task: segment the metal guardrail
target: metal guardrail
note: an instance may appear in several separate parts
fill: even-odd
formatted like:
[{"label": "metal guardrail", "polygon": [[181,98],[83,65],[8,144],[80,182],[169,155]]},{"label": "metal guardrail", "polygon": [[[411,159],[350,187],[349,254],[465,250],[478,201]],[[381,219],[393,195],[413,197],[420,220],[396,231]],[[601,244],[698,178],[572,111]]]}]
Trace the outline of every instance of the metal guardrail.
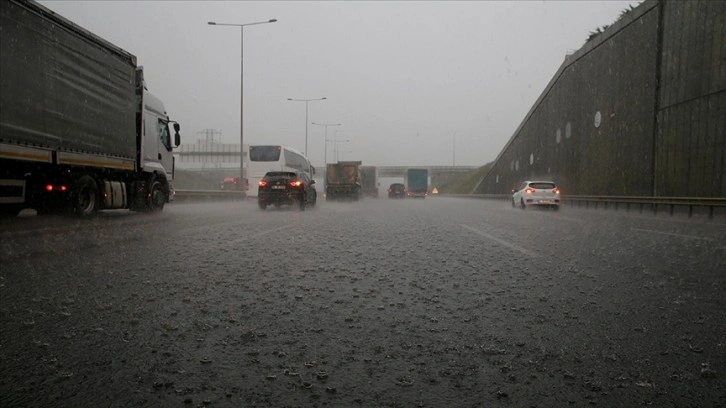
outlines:
[{"label": "metal guardrail", "polygon": [[[562,195],[562,201],[565,205],[589,208],[600,208],[607,209],[610,207],[616,209],[623,207],[628,211],[633,207],[637,207],[641,213],[646,208],[655,214],[665,206],[673,216],[675,207],[688,207],[688,217],[693,217],[694,208],[704,208],[708,209],[709,219],[712,219],[716,208],[726,208],[726,198],[704,197],[655,197],[633,196],[610,196]],[[511,194],[443,194],[440,196],[485,199],[511,200]]]},{"label": "metal guardrail", "polygon": [[656,215],[661,207],[667,207],[671,216],[674,212],[674,208],[683,206],[688,208],[688,216],[692,218],[694,208],[702,207],[708,209],[709,219],[713,218],[715,209],[719,207],[726,207],[726,198],[696,197],[649,197],[627,196],[562,196],[563,202],[569,205],[585,206],[587,209],[591,204],[597,209],[601,204],[606,210],[609,206],[613,206],[616,210],[621,206],[625,207],[628,212],[632,206],[638,207],[641,213],[646,206]]}]

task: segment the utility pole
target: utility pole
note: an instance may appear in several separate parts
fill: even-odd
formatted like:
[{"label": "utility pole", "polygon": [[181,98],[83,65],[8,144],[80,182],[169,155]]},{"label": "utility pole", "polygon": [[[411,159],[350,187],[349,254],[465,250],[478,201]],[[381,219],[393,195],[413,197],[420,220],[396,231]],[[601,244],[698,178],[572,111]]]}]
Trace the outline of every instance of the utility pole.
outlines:
[{"label": "utility pole", "polygon": [[[222,133],[220,130],[207,128],[196,133],[200,134],[204,134],[205,136],[205,140],[208,141],[214,142],[215,136],[216,135],[221,135]],[[221,141],[221,136],[220,138],[220,143]]]},{"label": "utility pole", "polygon": [[[205,135],[205,139],[204,149],[210,154],[207,156],[215,168],[219,168],[220,166],[219,162],[215,153],[219,151],[218,147],[221,145],[221,136],[222,132],[216,129],[207,128],[196,133]],[[219,141],[215,141],[215,135],[220,135]],[[203,167],[206,167],[206,158]],[[220,159],[223,163],[224,158]]]}]

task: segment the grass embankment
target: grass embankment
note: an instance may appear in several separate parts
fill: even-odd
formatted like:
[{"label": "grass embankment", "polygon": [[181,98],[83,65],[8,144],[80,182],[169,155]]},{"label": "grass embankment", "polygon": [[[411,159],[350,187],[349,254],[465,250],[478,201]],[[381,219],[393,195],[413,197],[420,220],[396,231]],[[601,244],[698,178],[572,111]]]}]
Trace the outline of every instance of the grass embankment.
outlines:
[{"label": "grass embankment", "polygon": [[477,184],[488,171],[489,171],[493,164],[493,161],[463,175],[451,182],[443,186],[438,189],[440,194],[469,194],[475,188]]}]

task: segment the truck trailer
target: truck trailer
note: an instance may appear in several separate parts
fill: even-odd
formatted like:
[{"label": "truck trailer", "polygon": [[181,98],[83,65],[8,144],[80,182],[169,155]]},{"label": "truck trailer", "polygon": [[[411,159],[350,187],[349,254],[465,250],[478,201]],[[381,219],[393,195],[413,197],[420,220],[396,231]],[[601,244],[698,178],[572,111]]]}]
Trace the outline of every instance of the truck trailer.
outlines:
[{"label": "truck trailer", "polygon": [[[144,82],[143,68],[137,65],[136,57],[33,1],[9,0],[0,2],[0,149],[0,212],[4,215],[15,215],[24,208],[33,208],[39,213],[72,213],[84,218],[104,209],[128,209],[136,211],[160,211],[171,198],[174,169],[173,147],[180,145],[179,124],[170,120],[161,101],[149,93]],[[175,133],[172,140],[170,123]]]},{"label": "truck trailer", "polygon": [[328,163],[326,169],[326,201],[331,200],[339,200],[344,199],[357,201],[360,196],[361,184],[360,161],[340,161],[336,163]]},{"label": "truck trailer", "polygon": [[407,197],[416,198],[425,198],[428,194],[428,169],[417,169],[411,168],[406,170],[404,183],[406,187]]}]

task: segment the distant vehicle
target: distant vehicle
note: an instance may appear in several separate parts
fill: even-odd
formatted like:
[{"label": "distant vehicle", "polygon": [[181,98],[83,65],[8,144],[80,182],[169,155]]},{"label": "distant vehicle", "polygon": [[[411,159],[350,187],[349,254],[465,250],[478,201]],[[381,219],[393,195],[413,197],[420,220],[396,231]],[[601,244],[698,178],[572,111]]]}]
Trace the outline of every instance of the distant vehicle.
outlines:
[{"label": "distant vehicle", "polygon": [[550,181],[524,181],[518,188],[513,190],[512,203],[513,208],[518,205],[523,209],[529,206],[545,206],[558,210],[561,204],[560,191],[554,182]]},{"label": "distant vehicle", "polygon": [[389,186],[388,191],[388,197],[389,199],[396,198],[401,199],[406,198],[406,192],[405,185],[402,183],[394,183]]},{"label": "distant vehicle", "polygon": [[298,172],[305,173],[311,181],[314,176],[314,168],[307,157],[301,153],[289,147],[278,145],[253,145],[249,147],[248,159],[246,172],[249,184],[247,192],[247,197],[256,197],[258,194],[259,181],[261,181],[265,174],[272,171],[285,172]]},{"label": "distant vehicle", "polygon": [[428,169],[413,169],[407,169],[404,182],[406,189],[407,197],[416,198],[425,198],[428,194]]},{"label": "distant vehicle", "polygon": [[360,161],[340,161],[336,163],[328,163],[326,170],[326,200],[350,199],[356,201],[360,198],[361,184]]},{"label": "distant vehicle", "polygon": [[[230,191],[246,191],[249,187],[247,184],[245,178],[245,183],[240,182],[240,177],[225,177],[220,184],[220,189]],[[243,184],[245,184],[244,186],[243,188]]]},{"label": "distant vehicle", "polygon": [[179,124],[170,120],[162,101],[148,92],[143,71],[135,56],[35,2],[25,1],[3,1],[0,7],[0,48],[2,52],[0,65],[0,214],[15,216],[24,208],[33,208],[39,213],[71,213],[84,218],[104,209],[124,209],[153,212],[160,211],[172,197],[171,184],[174,172],[172,149],[180,144]]},{"label": "distant vehicle", "polygon": [[264,210],[268,205],[273,205],[276,207],[283,205],[297,205],[302,212],[307,206],[314,207],[317,200],[317,194],[314,184],[316,182],[303,172],[280,172],[276,171],[266,173],[264,177],[258,183],[258,194],[257,196],[259,208]]},{"label": "distant vehicle", "polygon": [[361,194],[367,197],[378,198],[379,194],[378,170],[376,166],[360,166],[361,178]]}]

